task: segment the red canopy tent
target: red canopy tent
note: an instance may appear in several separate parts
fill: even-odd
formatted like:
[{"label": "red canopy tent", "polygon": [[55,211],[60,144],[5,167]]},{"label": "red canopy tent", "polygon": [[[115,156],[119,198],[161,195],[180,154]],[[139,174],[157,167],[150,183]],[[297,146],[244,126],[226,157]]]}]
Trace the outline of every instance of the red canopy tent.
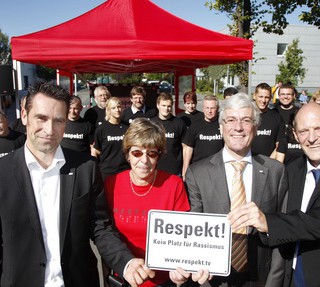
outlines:
[{"label": "red canopy tent", "polygon": [[92,73],[99,72],[119,73],[126,72],[130,73],[141,72],[164,72],[182,70],[186,68],[197,68],[219,64],[226,64],[251,59],[253,43],[251,41],[222,34],[205,29],[187,22],[165,11],[148,0],[110,0],[76,18],[51,28],[30,34],[12,38],[12,53],[13,59],[76,73],[88,72]]},{"label": "red canopy tent", "polygon": [[116,73],[173,72],[177,74],[194,74],[194,69],[214,65],[219,65],[252,59],[253,41],[230,36],[205,29],[185,21],[169,13],[148,0],[110,0],[80,16],[59,25],[37,32],[17,37],[12,37],[11,43],[12,47],[12,56],[14,60],[45,66],[73,73]]}]

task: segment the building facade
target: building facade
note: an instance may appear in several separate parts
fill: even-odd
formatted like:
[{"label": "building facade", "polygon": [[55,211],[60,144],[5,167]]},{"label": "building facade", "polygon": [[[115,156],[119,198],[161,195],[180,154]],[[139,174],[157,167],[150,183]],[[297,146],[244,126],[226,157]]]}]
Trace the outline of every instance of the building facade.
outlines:
[{"label": "building facade", "polygon": [[299,92],[304,89],[311,93],[320,88],[320,57],[318,56],[320,43],[320,29],[314,26],[306,25],[289,25],[284,31],[283,35],[271,34],[264,33],[260,28],[253,37],[255,43],[254,52],[254,58],[263,58],[252,65],[252,79],[251,84],[252,88],[262,82],[266,82],[272,86],[276,83],[276,77],[279,73],[278,65],[280,62],[285,60],[285,54],[287,46],[291,44],[294,39],[299,39],[299,47],[303,52],[302,56],[305,57],[303,65],[306,70],[306,75],[302,83],[299,83],[297,88]]}]

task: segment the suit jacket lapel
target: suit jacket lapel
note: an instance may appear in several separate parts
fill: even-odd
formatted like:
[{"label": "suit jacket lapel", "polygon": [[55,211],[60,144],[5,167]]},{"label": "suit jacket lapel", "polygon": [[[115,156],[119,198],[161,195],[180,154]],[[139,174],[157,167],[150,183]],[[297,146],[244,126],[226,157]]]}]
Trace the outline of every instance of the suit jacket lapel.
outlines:
[{"label": "suit jacket lapel", "polygon": [[71,162],[67,158],[67,153],[63,150],[66,161],[65,165],[61,168],[60,173],[60,249],[61,255],[63,250],[68,224],[73,194],[75,174],[75,168],[71,168],[69,164]]},{"label": "suit jacket lapel", "polygon": [[307,209],[308,210],[312,207],[316,200],[318,199],[320,191],[320,183],[319,181],[316,185],[312,195],[309,201]]},{"label": "suit jacket lapel", "polygon": [[27,213],[30,219],[30,221],[41,243],[43,250],[45,251],[42,232],[41,225],[39,217],[38,210],[35,198],[32,184],[29,172],[25,160],[24,151],[24,147],[23,147],[16,151],[14,157],[17,159],[13,162],[17,164],[14,166],[14,171],[12,171],[19,187],[20,193],[26,208]]},{"label": "suit jacket lapel", "polygon": [[211,181],[211,185],[214,192],[217,191],[217,195],[215,199],[219,201],[219,206],[221,206],[223,211],[226,213],[230,212],[231,204],[228,188],[226,176],[225,166],[223,160],[222,153],[222,149],[221,151],[214,155],[210,161],[210,163],[214,166],[212,167],[213,171],[213,174],[212,171],[208,169],[207,171],[208,175],[207,175],[209,180]]},{"label": "suit jacket lapel", "polygon": [[252,157],[253,171],[252,189],[251,200],[257,204],[257,206],[261,206],[261,202],[266,183],[268,176],[269,170],[263,165],[264,161],[260,156],[257,155]]},{"label": "suit jacket lapel", "polygon": [[304,188],[307,169],[306,161],[304,157],[301,157],[301,160],[297,162],[295,168],[289,171],[288,175],[289,177],[289,190],[288,207],[288,211],[299,209],[300,211],[303,194]]}]

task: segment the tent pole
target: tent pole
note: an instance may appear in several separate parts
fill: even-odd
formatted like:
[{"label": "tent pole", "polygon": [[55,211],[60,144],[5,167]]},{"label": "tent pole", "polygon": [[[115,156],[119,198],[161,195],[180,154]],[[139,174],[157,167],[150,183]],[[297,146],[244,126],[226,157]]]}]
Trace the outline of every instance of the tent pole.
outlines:
[{"label": "tent pole", "polygon": [[60,76],[58,68],[56,71],[56,84],[59,85],[60,85]]},{"label": "tent pole", "polygon": [[15,98],[16,114],[16,118],[20,118],[20,111],[19,94],[19,88],[18,75],[22,76],[21,75],[21,67],[20,63],[16,60],[13,60],[13,69],[12,74],[13,72],[13,78],[15,94]]},{"label": "tent pole", "polygon": [[251,96],[252,88],[252,60],[247,61],[249,62],[248,65],[248,95]]},{"label": "tent pole", "polygon": [[74,95],[77,96],[77,74],[74,74]]}]

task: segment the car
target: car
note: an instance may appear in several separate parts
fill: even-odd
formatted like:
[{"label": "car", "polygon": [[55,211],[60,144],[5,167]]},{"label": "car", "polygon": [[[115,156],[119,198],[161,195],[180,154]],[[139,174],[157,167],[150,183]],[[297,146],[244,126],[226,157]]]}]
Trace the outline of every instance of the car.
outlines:
[{"label": "car", "polygon": [[160,92],[164,92],[174,94],[174,86],[172,85],[167,81],[161,81],[159,86],[159,90]]}]

